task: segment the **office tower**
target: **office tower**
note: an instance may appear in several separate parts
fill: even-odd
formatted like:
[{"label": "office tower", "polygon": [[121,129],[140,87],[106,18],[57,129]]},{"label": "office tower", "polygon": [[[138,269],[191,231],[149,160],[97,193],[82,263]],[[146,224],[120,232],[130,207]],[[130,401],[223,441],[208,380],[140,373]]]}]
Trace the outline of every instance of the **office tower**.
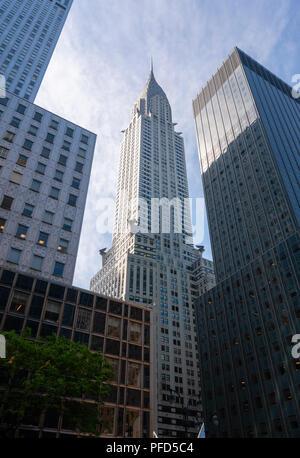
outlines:
[{"label": "office tower", "polygon": [[[190,285],[193,274],[192,265],[202,257],[202,250],[193,248],[191,234],[191,222],[188,201],[188,190],[183,139],[180,132],[175,132],[170,105],[164,92],[156,81],[152,67],[145,87],[133,107],[129,126],[125,129],[121,149],[115,215],[115,223],[111,250],[101,249],[102,269],[92,278],[90,287],[94,291],[122,299],[148,305],[153,308],[154,331],[154,376],[155,384],[153,388],[154,412],[154,429],[159,437],[185,436],[198,434],[199,426],[194,423],[201,410],[197,361],[197,351],[192,300],[199,284]],[[197,267],[206,277],[205,268]]]},{"label": "office tower", "polygon": [[300,303],[299,280],[300,276],[299,197],[299,152],[300,100],[293,97],[289,86],[236,47],[230,55],[201,91],[193,103],[202,175],[217,283],[215,287],[198,299],[196,310],[198,327],[204,410],[207,436],[250,437],[299,437],[300,425],[299,409],[300,361],[292,357],[292,335],[299,333]]},{"label": "office tower", "polygon": [[6,76],[6,84],[7,90],[34,103],[35,98],[67,17],[73,0],[3,0],[0,5],[0,19],[1,23],[0,28],[0,74]]},{"label": "office tower", "polygon": [[6,99],[0,99],[0,257],[0,265],[9,268],[16,266],[20,271],[39,275],[60,282],[72,282],[93,157],[96,138],[94,134],[44,109],[8,92]]},{"label": "office tower", "polygon": [[[31,275],[26,275],[9,270],[0,268],[0,332],[14,330],[18,332],[26,328],[31,328],[31,337],[43,339],[53,334],[87,345],[91,351],[101,351],[115,373],[110,394],[104,401],[103,410],[103,423],[100,437],[152,437],[151,410],[152,383],[151,328],[151,308],[107,298],[70,285],[64,286],[53,282],[45,281]],[[49,437],[71,438],[83,436],[74,430],[74,423],[69,416],[59,415],[53,409],[44,416],[30,411],[31,421],[24,424],[20,432],[21,437],[44,438]],[[93,407],[93,400],[86,396],[82,401]],[[36,417],[36,423],[32,421],[32,416]]]}]

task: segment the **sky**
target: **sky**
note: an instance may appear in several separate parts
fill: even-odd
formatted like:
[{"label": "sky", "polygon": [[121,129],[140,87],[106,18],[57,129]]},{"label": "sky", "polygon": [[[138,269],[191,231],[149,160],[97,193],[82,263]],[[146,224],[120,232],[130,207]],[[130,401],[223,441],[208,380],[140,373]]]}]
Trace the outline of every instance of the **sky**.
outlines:
[{"label": "sky", "polygon": [[[145,85],[150,69],[151,55],[153,59],[155,78],[166,93],[172,109],[173,121],[178,123],[176,129],[181,132],[184,140],[190,196],[194,198],[203,196],[192,106],[192,101],[236,45],[291,85],[292,75],[300,73],[300,0],[75,0],[35,102],[39,105],[97,134],[97,140],[74,278],[74,285],[88,289],[91,277],[102,267],[99,249],[111,246],[111,233],[101,234],[96,222],[105,218],[103,203],[108,198],[114,198],[116,194],[118,167],[122,130],[128,126],[132,106]],[[194,241],[205,245],[205,257],[212,259],[206,216],[204,211],[204,239]]]}]

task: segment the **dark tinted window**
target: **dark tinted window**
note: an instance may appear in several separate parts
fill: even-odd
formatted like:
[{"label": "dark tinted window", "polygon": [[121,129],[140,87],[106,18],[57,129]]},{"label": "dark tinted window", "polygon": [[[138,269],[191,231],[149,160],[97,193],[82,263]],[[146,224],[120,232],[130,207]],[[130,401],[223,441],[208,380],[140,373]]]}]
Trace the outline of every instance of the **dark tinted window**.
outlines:
[{"label": "dark tinted window", "polygon": [[18,331],[20,331],[22,327],[23,323],[23,318],[20,318],[11,316],[7,316],[5,322],[3,329],[5,331],[13,330]]},{"label": "dark tinted window", "polygon": [[47,293],[46,292],[47,286],[47,282],[41,280],[37,280],[35,288],[35,292],[43,294]]},{"label": "dark tinted window", "polygon": [[24,290],[26,290],[31,291],[33,283],[33,278],[23,275],[19,274],[17,279],[16,286]]},{"label": "dark tinted window", "polygon": [[30,317],[40,319],[41,313],[42,311],[44,298],[39,296],[35,296],[35,294],[32,299],[31,306],[30,305],[29,315]]},{"label": "dark tinted window", "polygon": [[68,326],[72,327],[73,325],[74,316],[75,308],[74,306],[69,304],[65,304],[64,307],[64,309],[62,321],[62,325]]},{"label": "dark tinted window", "polygon": [[93,305],[93,298],[94,296],[90,294],[81,292],[80,294],[80,298],[79,302],[80,304],[85,306],[92,307]]},{"label": "dark tinted window", "polygon": [[4,270],[2,274],[1,281],[3,283],[8,285],[12,285],[15,275],[14,273],[10,271]]},{"label": "dark tinted window", "polygon": [[120,342],[118,341],[113,340],[109,339],[106,339],[106,353],[114,355],[119,355],[120,349]]},{"label": "dark tinted window", "polygon": [[145,325],[144,328],[144,343],[145,345],[149,345],[150,343],[150,327]]},{"label": "dark tinted window", "polygon": [[109,308],[109,312],[120,315],[122,314],[122,303],[117,302],[113,301],[110,301]]},{"label": "dark tinted window", "polygon": [[69,302],[76,303],[77,299],[77,290],[72,289],[68,288],[67,293],[66,301],[67,300]]},{"label": "dark tinted window", "polygon": [[96,309],[106,311],[107,303],[107,299],[106,299],[102,297],[96,297]]},{"label": "dark tinted window", "polygon": [[26,324],[26,328],[29,328],[31,330],[31,334],[30,334],[32,338],[36,338],[37,333],[39,324],[37,321],[28,320]]},{"label": "dark tinted window", "polygon": [[61,338],[63,336],[67,338],[67,339],[71,339],[72,331],[69,329],[61,328],[60,333]]},{"label": "dark tinted window", "polygon": [[129,344],[128,358],[134,359],[137,360],[141,360],[142,358],[142,348],[135,345],[133,345]]},{"label": "dark tinted window", "polygon": [[144,315],[145,319],[146,322],[150,322],[150,312],[148,311],[144,311]]},{"label": "dark tinted window", "polygon": [[92,336],[91,346],[91,350],[98,351],[103,351],[103,347],[104,339],[103,337],[96,336]]},{"label": "dark tinted window", "polygon": [[65,288],[62,286],[54,284],[50,284],[49,297],[52,297],[58,299],[63,299],[64,293]]},{"label": "dark tinted window", "polygon": [[11,289],[0,286],[0,310],[4,310],[6,306],[10,291],[10,290]]},{"label": "dark tinted window", "polygon": [[127,400],[126,404],[131,406],[135,406],[140,407],[141,405],[141,391],[132,389],[127,389]]},{"label": "dark tinted window", "polygon": [[89,334],[87,334],[80,332],[76,331],[74,337],[74,341],[87,345],[88,345],[89,338]]},{"label": "dark tinted window", "polygon": [[106,315],[102,313],[96,312],[95,311],[94,317],[93,328],[93,332],[98,333],[104,334],[105,326]]},{"label": "dark tinted window", "polygon": [[142,309],[139,309],[135,307],[131,306],[131,308],[130,317],[134,319],[142,321]]},{"label": "dark tinted window", "polygon": [[40,332],[40,336],[42,337],[46,337],[52,335],[54,332],[56,335],[57,331],[57,326],[53,325],[45,324],[43,324]]}]

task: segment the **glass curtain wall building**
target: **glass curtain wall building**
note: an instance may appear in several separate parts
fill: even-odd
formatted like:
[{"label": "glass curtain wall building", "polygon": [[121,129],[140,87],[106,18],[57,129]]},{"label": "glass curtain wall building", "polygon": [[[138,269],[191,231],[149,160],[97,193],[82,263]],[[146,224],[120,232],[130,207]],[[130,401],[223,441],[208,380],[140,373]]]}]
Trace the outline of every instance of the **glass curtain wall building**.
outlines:
[{"label": "glass curtain wall building", "polygon": [[[292,97],[292,88],[236,47],[230,55],[197,96],[193,103],[201,168],[217,282],[217,286],[199,298],[196,310],[198,326],[204,408],[208,435],[243,437],[247,436],[298,437],[300,421],[299,414],[300,362],[291,357],[291,338],[299,329],[300,308],[299,287],[299,256],[300,252],[299,233],[299,209],[300,189],[299,154],[300,100]],[[212,418],[216,413],[219,427],[214,427]]]},{"label": "glass curtain wall building", "polygon": [[7,90],[27,100],[34,102],[37,93],[71,7],[73,0],[2,0],[0,4],[0,74],[5,76]]}]

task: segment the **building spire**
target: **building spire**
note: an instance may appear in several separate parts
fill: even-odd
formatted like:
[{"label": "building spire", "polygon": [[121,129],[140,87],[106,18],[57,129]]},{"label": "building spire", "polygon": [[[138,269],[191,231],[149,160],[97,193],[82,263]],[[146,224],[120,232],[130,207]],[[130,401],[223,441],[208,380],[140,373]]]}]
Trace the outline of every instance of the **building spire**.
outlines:
[{"label": "building spire", "polygon": [[154,74],[153,73],[153,58],[151,55],[151,69],[150,73]]}]

